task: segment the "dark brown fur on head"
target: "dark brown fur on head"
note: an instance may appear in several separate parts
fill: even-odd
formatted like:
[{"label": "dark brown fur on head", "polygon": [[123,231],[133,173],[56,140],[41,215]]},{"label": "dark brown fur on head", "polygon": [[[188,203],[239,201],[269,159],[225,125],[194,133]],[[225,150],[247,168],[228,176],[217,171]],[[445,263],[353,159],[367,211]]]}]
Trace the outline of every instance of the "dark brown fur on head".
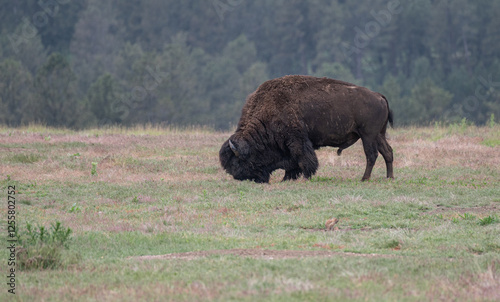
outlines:
[{"label": "dark brown fur on head", "polygon": [[[220,162],[224,169],[236,179],[239,180],[251,180],[260,183],[265,183],[269,182],[270,174],[269,167],[264,166],[262,161],[253,162],[252,149],[246,141],[239,139],[233,135],[231,138],[224,142],[220,150],[219,155]],[[229,145],[231,141],[232,146]]]}]

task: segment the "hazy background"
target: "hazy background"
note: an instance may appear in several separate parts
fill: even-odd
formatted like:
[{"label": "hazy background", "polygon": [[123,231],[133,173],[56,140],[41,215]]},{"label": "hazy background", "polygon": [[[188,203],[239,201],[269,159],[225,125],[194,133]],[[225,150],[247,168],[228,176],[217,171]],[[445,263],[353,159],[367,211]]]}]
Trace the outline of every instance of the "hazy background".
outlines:
[{"label": "hazy background", "polygon": [[289,74],[306,74],[332,77],[369,87],[386,95],[394,112],[396,125],[427,124],[437,121],[454,122],[464,118],[480,125],[500,115],[500,0],[409,0],[403,1],[359,0],[355,1],[297,0],[127,0],[98,1],[94,0],[0,0],[0,123],[13,126],[35,122],[48,125],[81,128],[112,124],[130,125],[148,123],[159,123],[171,125],[206,125],[225,130],[237,122],[246,96],[265,80]]}]

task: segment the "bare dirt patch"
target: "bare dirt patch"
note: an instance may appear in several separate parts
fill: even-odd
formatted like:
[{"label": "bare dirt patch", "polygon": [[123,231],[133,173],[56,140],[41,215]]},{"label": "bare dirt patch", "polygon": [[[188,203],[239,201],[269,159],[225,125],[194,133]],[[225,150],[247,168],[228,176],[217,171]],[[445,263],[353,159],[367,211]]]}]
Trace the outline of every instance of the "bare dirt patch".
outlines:
[{"label": "bare dirt patch", "polygon": [[341,227],[335,227],[334,229],[318,228],[313,228],[301,227],[302,230],[312,232],[340,232],[359,231],[371,231],[375,230],[375,229],[367,227],[359,228],[353,228],[345,227],[339,228]]},{"label": "bare dirt patch", "polygon": [[463,207],[447,207],[439,206],[438,204],[437,208],[431,211],[425,212],[420,215],[437,215],[447,213],[455,213],[462,214],[466,213],[482,215],[480,214],[489,215],[492,213],[496,213],[500,211],[500,206],[496,205],[483,206],[477,207],[461,208]]},{"label": "bare dirt patch", "polygon": [[172,259],[178,259],[191,260],[214,255],[231,255],[259,259],[286,259],[295,258],[318,257],[349,256],[383,258],[397,257],[393,255],[375,254],[366,254],[346,252],[338,252],[323,250],[280,250],[258,249],[229,249],[227,250],[213,250],[166,254],[162,255],[149,255],[133,257],[129,257],[128,259],[144,260],[165,259],[165,260]]}]

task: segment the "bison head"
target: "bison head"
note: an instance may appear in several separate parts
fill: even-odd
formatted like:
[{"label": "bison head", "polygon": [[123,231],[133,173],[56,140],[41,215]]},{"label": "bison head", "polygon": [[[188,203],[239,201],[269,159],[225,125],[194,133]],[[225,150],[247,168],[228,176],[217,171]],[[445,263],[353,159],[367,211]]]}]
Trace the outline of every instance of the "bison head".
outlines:
[{"label": "bison head", "polygon": [[269,168],[263,160],[263,156],[259,158],[259,153],[256,148],[252,146],[246,140],[236,137],[234,134],[231,138],[224,142],[219,153],[219,157],[222,167],[237,180],[251,180],[260,183],[265,183],[269,182],[270,174]]}]

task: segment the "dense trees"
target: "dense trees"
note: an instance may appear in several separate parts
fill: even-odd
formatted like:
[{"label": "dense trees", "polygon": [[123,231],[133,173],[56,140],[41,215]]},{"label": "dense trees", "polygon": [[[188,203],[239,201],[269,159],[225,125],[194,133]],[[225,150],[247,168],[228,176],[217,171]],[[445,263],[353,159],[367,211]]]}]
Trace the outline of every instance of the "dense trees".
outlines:
[{"label": "dense trees", "polygon": [[20,62],[11,59],[7,59],[0,63],[0,123],[16,126],[24,122],[32,121],[34,114],[30,107],[33,103],[33,98],[35,94],[33,90],[33,82],[31,74],[23,66]]},{"label": "dense trees", "polygon": [[36,75],[34,86],[37,92],[36,99],[33,103],[34,110],[38,119],[51,126],[66,125],[70,127],[78,126],[81,102],[75,95],[74,85],[76,78],[67,60],[60,53],[53,53],[39,69]]},{"label": "dense trees", "polygon": [[337,0],[283,1],[209,0],[164,1],[155,0],[107,1],[29,0],[21,2],[0,0],[0,123],[15,126],[32,122],[79,128],[110,124],[161,123],[179,125],[205,124],[221,129],[226,129],[237,122],[245,96],[267,79],[288,74],[307,74],[332,77],[356,83],[384,93],[388,98],[394,111],[397,124],[424,124],[434,121],[456,121],[464,117],[479,124],[487,121],[492,115],[500,117],[500,30],[500,2],[493,0],[403,0],[349,1]]}]

